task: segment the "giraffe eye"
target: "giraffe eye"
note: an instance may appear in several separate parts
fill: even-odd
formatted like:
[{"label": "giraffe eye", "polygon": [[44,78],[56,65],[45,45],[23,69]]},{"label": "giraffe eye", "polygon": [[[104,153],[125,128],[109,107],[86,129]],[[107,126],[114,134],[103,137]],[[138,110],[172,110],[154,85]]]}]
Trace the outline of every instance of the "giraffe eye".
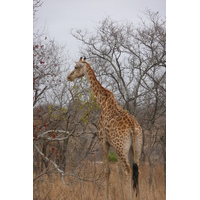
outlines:
[{"label": "giraffe eye", "polygon": [[75,69],[78,69],[77,65],[76,67],[75,65]]}]

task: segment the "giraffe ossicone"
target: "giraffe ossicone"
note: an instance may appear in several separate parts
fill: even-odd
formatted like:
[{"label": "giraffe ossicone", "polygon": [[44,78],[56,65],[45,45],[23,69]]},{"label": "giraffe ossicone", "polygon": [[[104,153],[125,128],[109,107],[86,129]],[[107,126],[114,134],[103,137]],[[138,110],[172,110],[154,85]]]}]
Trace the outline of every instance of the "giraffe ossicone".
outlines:
[{"label": "giraffe ossicone", "polygon": [[[97,79],[90,65],[86,60],[86,57],[82,61],[82,56],[76,64],[74,69],[68,77],[68,81],[73,81],[77,78],[82,78],[80,77],[86,76],[89,82],[94,95],[97,101],[101,108],[101,112],[98,123],[99,139],[104,159],[105,170],[106,188],[106,199],[109,200],[109,177],[110,173],[108,157],[109,149],[111,145],[117,154],[120,166],[119,167],[120,179],[122,190],[123,199],[132,200],[132,186],[136,191],[136,196],[139,192],[139,166],[143,143],[143,139],[142,130],[140,126],[135,117],[131,115],[127,112],[121,108],[117,101],[112,92],[102,86]],[[129,160],[129,151],[132,151],[133,156],[132,170]]]}]

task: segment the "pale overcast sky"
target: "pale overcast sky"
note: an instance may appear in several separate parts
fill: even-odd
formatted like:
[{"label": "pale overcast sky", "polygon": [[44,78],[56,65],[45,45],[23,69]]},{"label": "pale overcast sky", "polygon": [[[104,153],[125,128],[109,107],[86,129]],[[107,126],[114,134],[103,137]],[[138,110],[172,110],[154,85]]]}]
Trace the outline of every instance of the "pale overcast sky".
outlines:
[{"label": "pale overcast sky", "polygon": [[166,0],[83,0],[43,0],[43,4],[36,15],[37,19],[38,17],[37,28],[41,27],[42,29],[45,25],[47,31],[51,38],[53,38],[57,41],[62,44],[66,44],[66,49],[69,50],[70,56],[75,58],[78,53],[78,47],[81,45],[70,35],[70,29],[79,29],[77,28],[92,30],[96,26],[96,22],[99,22],[107,16],[110,16],[114,20],[120,21],[127,20],[127,21],[137,23],[138,17],[142,15],[141,11],[143,11],[147,8],[157,12],[158,11],[161,17],[164,18],[166,17]]}]

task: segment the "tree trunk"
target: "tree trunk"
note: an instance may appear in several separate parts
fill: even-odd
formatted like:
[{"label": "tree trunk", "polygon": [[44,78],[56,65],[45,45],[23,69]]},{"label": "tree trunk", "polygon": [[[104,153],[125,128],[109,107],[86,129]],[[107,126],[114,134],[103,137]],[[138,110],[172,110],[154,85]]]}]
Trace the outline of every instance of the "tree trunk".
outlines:
[{"label": "tree trunk", "polygon": [[66,141],[65,139],[63,143],[62,153],[61,168],[65,173],[66,164],[66,161],[67,157],[66,159],[67,148],[69,137]]},{"label": "tree trunk", "polygon": [[[46,152],[47,143],[44,141],[43,142],[42,153],[46,156],[47,155]],[[45,171],[44,170],[44,163],[46,168],[46,162],[41,156],[41,172]]]},{"label": "tree trunk", "polygon": [[153,171],[154,165],[152,164],[150,164],[149,177],[149,189],[151,187],[152,183],[153,175]]}]

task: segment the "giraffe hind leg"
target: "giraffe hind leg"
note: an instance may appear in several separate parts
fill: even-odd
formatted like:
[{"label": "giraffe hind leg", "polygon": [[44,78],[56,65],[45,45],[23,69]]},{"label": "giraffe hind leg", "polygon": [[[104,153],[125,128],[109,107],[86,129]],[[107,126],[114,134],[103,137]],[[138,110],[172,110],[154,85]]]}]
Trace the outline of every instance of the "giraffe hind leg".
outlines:
[{"label": "giraffe hind leg", "polygon": [[123,189],[122,190],[123,199],[130,200],[132,199],[132,172],[131,167],[129,161],[129,153],[131,146],[131,139],[130,134],[123,142],[121,139],[121,144],[123,144],[121,148],[116,148],[115,150],[118,155],[118,157],[120,164],[119,173],[120,171],[120,177],[121,185]]}]

